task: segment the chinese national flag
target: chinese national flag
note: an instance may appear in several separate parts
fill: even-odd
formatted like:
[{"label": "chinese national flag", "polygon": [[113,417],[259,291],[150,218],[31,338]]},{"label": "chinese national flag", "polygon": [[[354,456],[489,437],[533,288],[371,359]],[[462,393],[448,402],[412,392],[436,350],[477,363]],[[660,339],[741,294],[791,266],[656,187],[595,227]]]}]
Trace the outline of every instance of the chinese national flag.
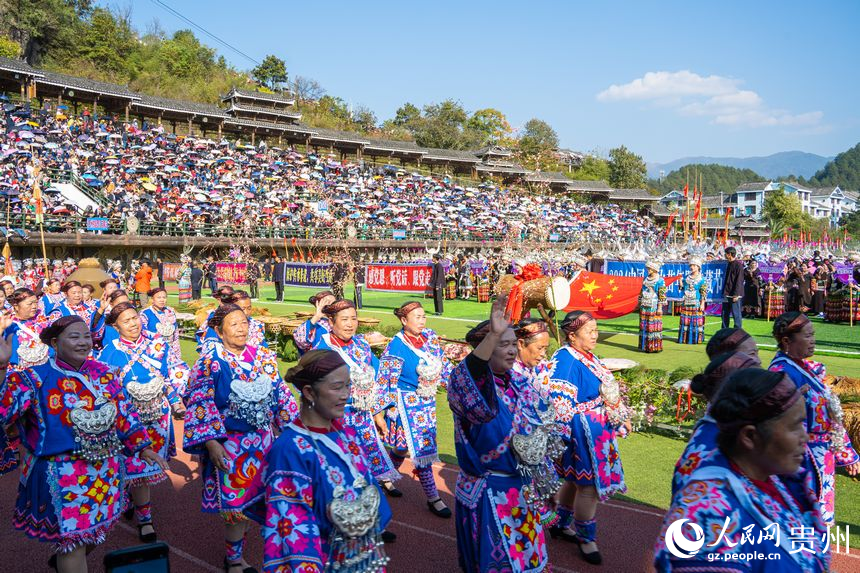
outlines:
[{"label": "chinese national flag", "polygon": [[685,198],[689,196],[688,195],[689,188],[688,184],[685,184],[683,191],[684,196]]},{"label": "chinese national flag", "polygon": [[700,192],[697,197],[695,190],[694,191],[694,198],[696,198],[695,217],[695,221],[699,220],[701,216],[701,205],[702,195]]},{"label": "chinese national flag", "polygon": [[[570,302],[564,310],[568,312],[574,310],[581,310],[589,312],[597,319],[605,319],[614,318],[628,314],[636,310],[643,281],[643,277],[625,277],[589,272],[582,272],[570,286]],[[668,287],[680,277],[672,277],[663,279]]]}]

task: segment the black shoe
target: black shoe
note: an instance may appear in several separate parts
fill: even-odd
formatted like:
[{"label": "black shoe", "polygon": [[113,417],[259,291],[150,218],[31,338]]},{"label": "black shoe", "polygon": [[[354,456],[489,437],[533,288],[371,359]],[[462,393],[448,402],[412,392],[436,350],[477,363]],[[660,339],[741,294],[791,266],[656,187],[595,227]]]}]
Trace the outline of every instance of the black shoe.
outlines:
[{"label": "black shoe", "polygon": [[579,549],[581,557],[588,563],[594,565],[598,565],[602,564],[602,557],[598,549],[590,553],[587,553],[583,550],[581,542],[579,545]]},{"label": "black shoe", "polygon": [[389,481],[385,481],[380,484],[384,492],[389,496],[395,498],[399,498],[403,496],[403,493],[393,485],[393,483]]},{"label": "black shoe", "polygon": [[58,571],[57,558],[57,554],[55,553],[50,557],[48,562],[49,568],[55,571]]},{"label": "black shoe", "polygon": [[[152,522],[149,522],[137,525],[138,530],[138,535],[141,542],[148,543],[154,543],[157,539],[157,535],[154,529]],[[148,526],[153,527],[153,531],[151,533],[143,534],[142,532],[142,528]]]},{"label": "black shoe", "polygon": [[554,539],[559,538],[565,541],[574,542],[578,542],[578,537],[568,529],[557,526],[553,526],[549,528],[550,536]]},{"label": "black shoe", "polygon": [[[452,511],[443,503],[440,497],[435,500],[426,502],[430,511],[435,515],[439,517],[447,519],[452,517]],[[443,504],[442,509],[437,509],[436,504],[442,502]]]},{"label": "black shoe", "polygon": [[129,504],[129,507],[122,513],[122,517],[127,520],[131,520],[134,516],[134,506],[131,504]]},{"label": "black shoe", "polygon": [[237,573],[237,568],[242,568],[240,573],[258,573],[258,570],[253,567],[242,567],[241,563],[236,563],[232,564],[228,562],[227,558],[225,556],[224,563],[224,567],[225,573]]},{"label": "black shoe", "polygon": [[384,543],[392,543],[397,539],[397,535],[387,530],[384,530],[381,534],[381,539],[382,539]]}]

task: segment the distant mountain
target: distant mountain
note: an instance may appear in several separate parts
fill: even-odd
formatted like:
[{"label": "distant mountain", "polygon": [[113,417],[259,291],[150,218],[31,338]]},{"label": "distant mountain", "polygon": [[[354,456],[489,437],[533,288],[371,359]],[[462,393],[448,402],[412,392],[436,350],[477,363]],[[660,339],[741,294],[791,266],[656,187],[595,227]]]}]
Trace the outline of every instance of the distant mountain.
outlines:
[{"label": "distant mountain", "polygon": [[655,179],[659,178],[661,169],[667,174],[689,164],[715,164],[743,169],[749,169],[768,179],[774,179],[785,176],[792,175],[799,177],[809,178],[824,167],[833,158],[820,156],[815,154],[797,151],[787,151],[763,157],[738,158],[694,157],[681,158],[665,164],[653,163],[648,163],[648,176]]}]

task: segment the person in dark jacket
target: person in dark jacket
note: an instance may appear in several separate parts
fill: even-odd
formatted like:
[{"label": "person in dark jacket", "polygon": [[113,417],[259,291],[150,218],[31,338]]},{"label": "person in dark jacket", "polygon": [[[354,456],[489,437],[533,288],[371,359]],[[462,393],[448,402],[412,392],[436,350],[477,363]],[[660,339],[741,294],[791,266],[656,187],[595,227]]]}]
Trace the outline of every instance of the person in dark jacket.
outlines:
[{"label": "person in dark jacket", "polygon": [[362,309],[362,289],[365,283],[365,270],[364,265],[360,262],[356,262],[354,268],[354,302],[357,309]]},{"label": "person in dark jacket", "polygon": [[744,315],[749,318],[756,318],[760,316],[762,305],[762,284],[761,273],[758,268],[758,262],[752,258],[749,262],[744,275],[744,292],[742,310]]},{"label": "person in dark jacket", "polygon": [[263,275],[264,281],[268,282],[271,281],[272,275],[272,263],[270,258],[267,256],[263,264]]},{"label": "person in dark jacket", "polygon": [[279,257],[275,257],[275,262],[273,268],[272,277],[274,282],[276,294],[275,301],[283,302],[283,292],[285,277],[286,264],[284,260]]},{"label": "person in dark jacket", "polygon": [[164,261],[160,258],[156,258],[156,269],[158,277],[158,282],[159,288],[163,289],[165,288],[164,271]]},{"label": "person in dark jacket", "polygon": [[732,317],[735,328],[742,328],[742,322],[741,303],[744,293],[744,265],[742,261],[737,259],[737,252],[735,248],[730,246],[725,249],[725,257],[728,262],[723,292],[724,301],[722,304],[722,328],[728,328],[730,315]]},{"label": "person in dark jacket", "polygon": [[434,305],[435,315],[443,315],[444,298],[446,282],[444,268],[442,264],[440,255],[438,253],[433,255],[433,264],[430,282],[430,285],[433,290]]},{"label": "person in dark jacket", "polygon": [[252,261],[247,264],[246,271],[246,281],[249,287],[251,300],[256,300],[259,298],[258,287],[258,283],[260,276],[260,267],[258,261]]},{"label": "person in dark jacket", "polygon": [[217,266],[214,260],[214,257],[208,256],[208,262],[206,268],[206,276],[211,293],[213,297],[218,288],[217,279]]},{"label": "person in dark jacket", "polygon": [[193,265],[191,273],[192,300],[199,300],[203,297],[201,293],[204,280],[204,271],[202,267],[202,263],[197,262]]}]

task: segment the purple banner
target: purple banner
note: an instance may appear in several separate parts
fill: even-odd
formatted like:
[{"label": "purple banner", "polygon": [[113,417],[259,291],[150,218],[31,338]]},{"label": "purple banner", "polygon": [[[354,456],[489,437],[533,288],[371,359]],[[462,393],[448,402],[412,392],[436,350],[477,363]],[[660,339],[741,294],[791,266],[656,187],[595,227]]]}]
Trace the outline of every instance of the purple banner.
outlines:
[{"label": "purple banner", "polygon": [[765,283],[769,282],[776,283],[784,277],[785,263],[770,263],[766,264],[759,264],[758,269],[760,271],[762,280]]},{"label": "purple banner", "polygon": [[844,284],[848,284],[849,282],[853,282],[853,266],[849,264],[838,263],[834,265],[836,266],[835,278]]}]

